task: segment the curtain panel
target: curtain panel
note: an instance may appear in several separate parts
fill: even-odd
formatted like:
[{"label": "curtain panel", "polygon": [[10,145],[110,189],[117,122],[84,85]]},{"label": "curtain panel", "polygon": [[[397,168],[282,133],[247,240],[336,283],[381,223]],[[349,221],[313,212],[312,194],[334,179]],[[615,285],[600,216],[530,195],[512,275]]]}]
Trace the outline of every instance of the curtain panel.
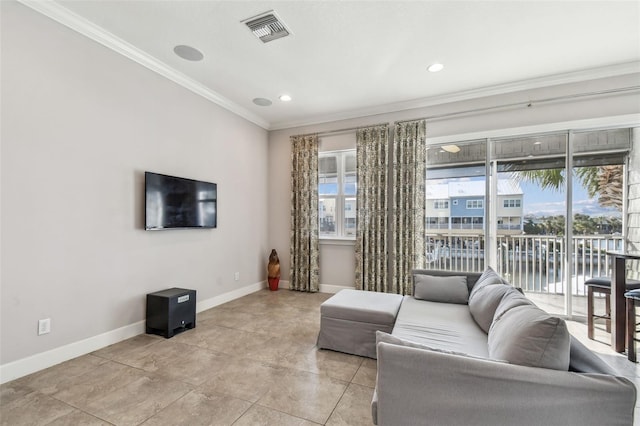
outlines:
[{"label": "curtain panel", "polygon": [[355,252],[356,258],[355,279],[356,289],[383,292],[388,292],[388,226],[387,222],[388,214],[387,208],[388,190],[388,125],[380,125],[368,128],[358,129],[356,134],[357,160],[357,222]]},{"label": "curtain panel", "polygon": [[299,291],[314,292],[319,291],[319,232],[318,209],[318,135],[291,136],[292,154],[291,183],[291,216],[290,249],[291,264],[290,269],[290,289]]},{"label": "curtain panel", "polygon": [[399,122],[395,124],[394,140],[393,181],[392,187],[393,197],[393,218],[392,222],[393,238],[392,259],[393,267],[390,292],[410,296],[413,292],[411,270],[415,268],[423,268],[425,259],[424,249],[425,205],[426,131],[426,120],[420,120],[408,122]]}]

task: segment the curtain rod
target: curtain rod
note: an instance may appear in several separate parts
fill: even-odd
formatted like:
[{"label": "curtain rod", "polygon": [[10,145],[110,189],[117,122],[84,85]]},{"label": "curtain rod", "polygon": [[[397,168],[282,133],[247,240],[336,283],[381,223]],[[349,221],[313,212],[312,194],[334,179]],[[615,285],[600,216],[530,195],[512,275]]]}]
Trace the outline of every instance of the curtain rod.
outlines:
[{"label": "curtain rod", "polygon": [[407,120],[396,121],[395,124],[421,120],[434,120],[470,114],[480,113],[495,110],[511,108],[519,106],[531,107],[535,104],[539,104],[565,100],[596,96],[611,94],[637,91],[640,90],[640,86],[632,86],[624,88],[613,89],[591,92],[569,95],[547,98],[525,101],[516,102],[507,104],[493,106],[460,111],[440,114]]},{"label": "curtain rod", "polygon": [[[506,104],[447,113],[439,114],[425,117],[406,120],[395,121],[394,124],[422,120],[434,120],[453,117],[484,112],[495,110],[511,108],[519,106],[531,107],[535,104],[549,103],[557,101],[573,99],[619,93],[631,92],[640,90],[640,86],[632,86],[624,88],[613,89],[591,92],[562,96],[510,103]],[[320,137],[371,127],[387,125],[391,124],[387,122],[370,125],[350,127],[329,131],[307,133],[295,136],[307,136],[316,135]]]},{"label": "curtain rod", "polygon": [[386,122],[385,123],[381,123],[370,125],[364,125],[334,130],[322,132],[316,132],[308,133],[300,135],[295,135],[298,136],[303,137],[307,136],[316,135],[320,137],[325,136],[346,132],[365,128],[381,126],[387,126],[391,123]]}]

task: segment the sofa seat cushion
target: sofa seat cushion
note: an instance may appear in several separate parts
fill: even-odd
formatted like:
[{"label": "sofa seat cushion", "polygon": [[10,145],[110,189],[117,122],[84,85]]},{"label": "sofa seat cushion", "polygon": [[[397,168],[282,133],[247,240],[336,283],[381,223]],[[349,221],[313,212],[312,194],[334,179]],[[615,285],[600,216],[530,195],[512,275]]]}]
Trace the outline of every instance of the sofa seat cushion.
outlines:
[{"label": "sofa seat cushion", "polygon": [[410,296],[405,296],[398,314],[392,335],[410,341],[415,342],[436,349],[466,354],[478,357],[488,358],[488,336],[477,324],[471,316],[467,305],[434,302],[415,299]]},{"label": "sofa seat cushion", "polygon": [[346,289],[340,291],[321,304],[320,310],[323,317],[366,323],[388,325],[392,326],[394,324],[403,296],[395,294]]}]

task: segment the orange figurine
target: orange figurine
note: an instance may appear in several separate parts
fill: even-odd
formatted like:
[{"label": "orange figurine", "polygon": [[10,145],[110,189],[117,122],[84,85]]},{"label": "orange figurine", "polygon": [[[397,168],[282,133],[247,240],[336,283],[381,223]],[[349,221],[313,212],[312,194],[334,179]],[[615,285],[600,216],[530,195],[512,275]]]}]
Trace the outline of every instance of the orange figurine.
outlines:
[{"label": "orange figurine", "polygon": [[269,257],[269,261],[267,269],[268,275],[268,281],[270,290],[273,291],[279,290],[278,289],[280,277],[280,264],[279,260],[278,255],[275,249],[272,249],[271,253]]}]

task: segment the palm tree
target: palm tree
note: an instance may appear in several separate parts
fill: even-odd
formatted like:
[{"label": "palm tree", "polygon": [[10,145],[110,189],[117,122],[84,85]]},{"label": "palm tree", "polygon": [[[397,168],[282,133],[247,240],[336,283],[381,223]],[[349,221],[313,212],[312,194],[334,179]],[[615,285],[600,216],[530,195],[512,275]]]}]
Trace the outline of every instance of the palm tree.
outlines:
[{"label": "palm tree", "polygon": [[[597,180],[598,184],[597,191],[599,204],[604,207],[615,207],[618,211],[622,211],[623,199],[623,165],[610,165],[598,167],[598,171]],[[590,196],[593,196],[590,189],[588,188]]]},{"label": "palm tree", "polygon": [[[623,201],[622,197],[623,191],[623,165],[607,165],[605,166],[583,167],[574,168],[575,176],[587,190],[590,197],[597,197],[599,204],[604,207],[615,207],[618,211],[622,211]],[[538,183],[542,189],[548,189],[559,190],[563,185],[565,180],[564,169],[545,169],[543,170],[530,170],[518,172],[518,176],[522,179],[531,182]]]}]

